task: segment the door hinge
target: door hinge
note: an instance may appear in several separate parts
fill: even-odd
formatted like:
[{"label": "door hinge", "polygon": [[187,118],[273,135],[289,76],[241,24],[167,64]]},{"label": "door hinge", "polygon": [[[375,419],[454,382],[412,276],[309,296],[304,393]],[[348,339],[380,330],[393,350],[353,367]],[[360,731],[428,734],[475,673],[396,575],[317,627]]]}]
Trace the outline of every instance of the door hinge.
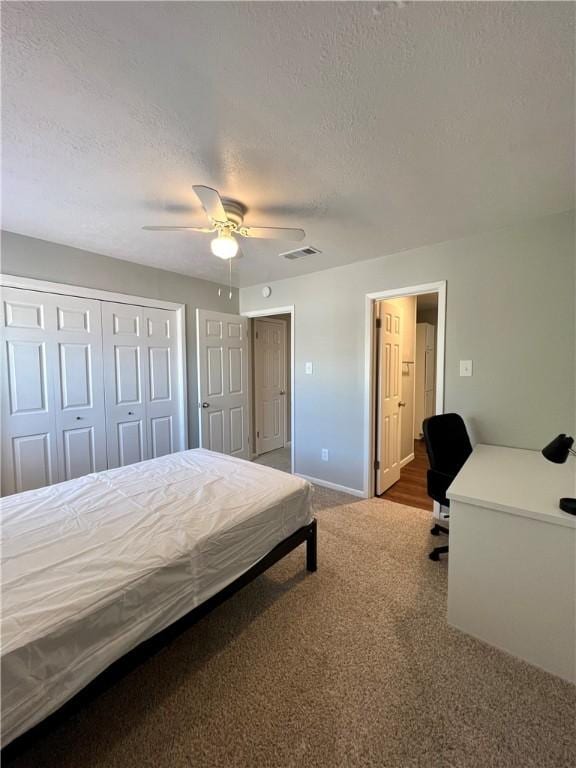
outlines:
[{"label": "door hinge", "polygon": [[379,470],[380,468],[380,462],[377,460],[375,460],[374,463],[374,470]]},{"label": "door hinge", "polygon": [[379,329],[382,327],[382,322],[381,318],[376,318],[376,328]]},{"label": "door hinge", "polygon": [[259,334],[256,330],[255,334],[255,338],[257,339],[259,338]]},{"label": "door hinge", "polygon": [[257,435],[258,439],[260,435],[259,432],[260,431],[257,431]]}]

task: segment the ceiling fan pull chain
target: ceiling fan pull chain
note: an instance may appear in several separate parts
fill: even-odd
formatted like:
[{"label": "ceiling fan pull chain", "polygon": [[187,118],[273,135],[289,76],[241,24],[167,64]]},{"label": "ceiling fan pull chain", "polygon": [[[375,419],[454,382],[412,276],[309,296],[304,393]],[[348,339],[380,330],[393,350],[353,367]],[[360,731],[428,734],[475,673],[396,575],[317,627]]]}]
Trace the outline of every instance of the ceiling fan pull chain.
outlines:
[{"label": "ceiling fan pull chain", "polygon": [[228,295],[229,300],[232,300],[232,259],[229,259],[229,297]]}]

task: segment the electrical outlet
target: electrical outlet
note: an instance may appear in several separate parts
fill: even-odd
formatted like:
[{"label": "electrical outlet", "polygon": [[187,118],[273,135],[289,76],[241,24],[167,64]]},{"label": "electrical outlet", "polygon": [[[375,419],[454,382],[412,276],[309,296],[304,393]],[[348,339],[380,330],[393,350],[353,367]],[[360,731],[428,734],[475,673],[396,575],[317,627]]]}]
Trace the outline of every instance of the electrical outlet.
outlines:
[{"label": "electrical outlet", "polygon": [[328,462],[329,460],[329,454],[328,449],[324,448],[323,448],[321,452],[321,457],[322,461]]},{"label": "electrical outlet", "polygon": [[472,376],[473,370],[472,360],[460,360],[460,377],[468,377]]},{"label": "electrical outlet", "polygon": [[305,365],[305,374],[310,375],[314,374],[313,373],[313,363],[311,362],[306,362]]}]

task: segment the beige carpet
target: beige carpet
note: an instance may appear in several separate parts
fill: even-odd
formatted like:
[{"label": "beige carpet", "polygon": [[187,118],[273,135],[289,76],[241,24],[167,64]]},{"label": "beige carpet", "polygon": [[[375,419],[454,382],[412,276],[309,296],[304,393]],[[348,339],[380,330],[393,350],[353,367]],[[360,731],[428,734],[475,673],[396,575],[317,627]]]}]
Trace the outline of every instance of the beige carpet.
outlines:
[{"label": "beige carpet", "polygon": [[319,569],[315,575],[304,572],[304,549],[299,549],[70,720],[16,762],[19,767],[36,768],[297,768],[409,767],[556,768],[576,765],[576,693],[573,687],[448,628],[445,619],[447,564],[430,562],[426,555],[435,540],[429,534],[430,514],[379,500],[359,501],[339,493],[318,489]]}]

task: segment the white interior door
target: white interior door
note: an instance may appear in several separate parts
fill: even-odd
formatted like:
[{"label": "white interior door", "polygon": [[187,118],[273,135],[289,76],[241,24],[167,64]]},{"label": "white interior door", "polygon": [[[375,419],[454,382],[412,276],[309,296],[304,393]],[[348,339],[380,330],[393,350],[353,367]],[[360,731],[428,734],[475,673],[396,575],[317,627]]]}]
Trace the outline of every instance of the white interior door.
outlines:
[{"label": "white interior door", "polygon": [[52,298],[55,317],[54,337],[57,345],[58,375],[54,377],[56,384],[56,417],[58,440],[58,455],[60,480],[67,480],[107,468],[106,421],[104,402],[102,344],[101,301],[54,294]]},{"label": "white interior door", "polygon": [[148,396],[146,408],[147,437],[150,457],[155,458],[185,448],[184,436],[180,427],[180,411],[181,405],[177,383],[178,356],[177,343],[176,315],[173,310],[143,308],[145,343],[145,364]]},{"label": "white interior door", "polygon": [[144,338],[143,311],[141,307],[120,303],[102,302],[104,376],[107,418],[108,464],[110,468],[129,465],[149,458],[146,418],[147,382],[144,364],[146,349]]},{"label": "white interior door", "polygon": [[286,414],[286,322],[279,320],[258,319],[254,321],[254,371],[256,422],[256,449],[259,454],[283,447],[285,442]]},{"label": "white interior door", "polygon": [[57,363],[55,346],[53,340],[57,321],[52,310],[52,296],[38,292],[4,288],[2,292],[1,334],[2,342],[2,495],[29,490],[59,481],[56,415],[54,391],[50,372],[56,370]]},{"label": "white interior door", "polygon": [[244,458],[250,458],[249,437],[248,322],[245,317],[197,309],[198,394],[200,414],[200,446],[211,450]]},{"label": "white interior door", "polygon": [[379,305],[379,316],[380,324],[378,336],[378,358],[379,362],[378,381],[378,428],[376,486],[376,493],[381,494],[400,479],[400,446],[401,442],[400,417],[402,374],[401,370],[402,330],[402,316],[400,308],[393,302],[381,301]]}]

